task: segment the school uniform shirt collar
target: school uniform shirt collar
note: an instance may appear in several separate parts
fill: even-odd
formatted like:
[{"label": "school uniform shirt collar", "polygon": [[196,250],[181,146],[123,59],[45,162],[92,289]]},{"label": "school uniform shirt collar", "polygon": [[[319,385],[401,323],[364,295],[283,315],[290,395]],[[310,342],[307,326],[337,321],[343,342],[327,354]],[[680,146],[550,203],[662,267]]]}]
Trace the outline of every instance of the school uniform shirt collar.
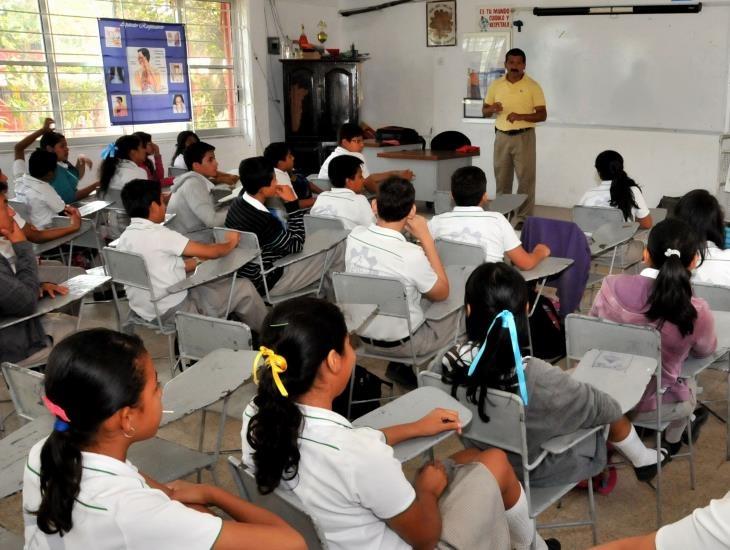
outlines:
[{"label": "school uniform shirt collar", "polygon": [[610,180],[602,180],[599,185],[598,188],[599,189],[609,189],[609,191],[612,184],[612,181]]},{"label": "school uniform shirt collar", "polygon": [[38,188],[42,191],[46,190],[47,188],[51,187],[51,184],[47,182],[34,177],[27,173],[23,177],[23,181],[25,185],[30,186],[28,187]]},{"label": "school uniform shirt collar", "polygon": [[259,210],[263,212],[270,213],[268,209],[259,201],[255,198],[246,192],[245,191],[241,198],[250,205]]},{"label": "school uniform shirt collar", "polygon": [[136,217],[130,218],[130,223],[129,228],[134,229],[146,229],[152,227],[156,227],[160,225],[148,219],[144,218]]},{"label": "school uniform shirt collar", "polygon": [[128,461],[123,462],[109,456],[91,452],[82,451],[82,465],[83,469],[101,474],[138,478],[140,481],[144,482],[144,479],[133,464]]},{"label": "school uniform shirt collar", "polygon": [[347,195],[356,195],[356,193],[352,190],[348,188],[345,187],[339,188],[334,187],[330,189],[330,193],[334,194]]},{"label": "school uniform shirt collar", "polygon": [[373,224],[368,227],[368,231],[377,235],[387,237],[395,238],[403,242],[406,242],[405,236],[401,233],[392,229],[386,228]]},{"label": "school uniform shirt collar", "polygon": [[345,418],[332,410],[296,403],[306,421],[309,426],[318,425],[338,425],[348,429],[352,429],[352,424]]},{"label": "school uniform shirt collar", "polygon": [[708,240],[707,242],[706,240],[706,248],[709,249],[719,250],[719,247],[713,242]]},{"label": "school uniform shirt collar", "polygon": [[646,277],[654,279],[656,279],[658,275],[659,271],[658,269],[646,267],[640,273],[640,275]]},{"label": "school uniform shirt collar", "polygon": [[485,210],[480,206],[454,206],[453,210],[451,211],[456,212],[482,212]]}]

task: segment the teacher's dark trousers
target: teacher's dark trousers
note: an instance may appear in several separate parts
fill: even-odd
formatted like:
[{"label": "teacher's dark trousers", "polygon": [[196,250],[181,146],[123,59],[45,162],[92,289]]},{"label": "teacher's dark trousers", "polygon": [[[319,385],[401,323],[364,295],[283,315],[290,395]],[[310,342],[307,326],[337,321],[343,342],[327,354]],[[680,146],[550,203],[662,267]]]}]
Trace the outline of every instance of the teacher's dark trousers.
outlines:
[{"label": "teacher's dark trousers", "polygon": [[493,157],[497,194],[507,194],[512,193],[513,180],[515,172],[518,180],[517,193],[526,194],[527,199],[518,212],[518,218],[522,219],[533,214],[535,202],[536,156],[536,141],[534,128],[529,128],[521,131],[504,132],[496,129]]}]

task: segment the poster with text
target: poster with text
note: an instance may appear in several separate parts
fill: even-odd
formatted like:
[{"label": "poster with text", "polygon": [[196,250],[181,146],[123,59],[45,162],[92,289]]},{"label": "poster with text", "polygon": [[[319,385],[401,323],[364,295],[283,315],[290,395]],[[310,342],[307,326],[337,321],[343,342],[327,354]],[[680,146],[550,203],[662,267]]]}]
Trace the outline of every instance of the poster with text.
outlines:
[{"label": "poster with text", "polygon": [[112,125],[119,125],[187,121],[191,120],[190,97],[185,30],[183,24],[175,24],[100,18],[98,21],[110,118]]}]

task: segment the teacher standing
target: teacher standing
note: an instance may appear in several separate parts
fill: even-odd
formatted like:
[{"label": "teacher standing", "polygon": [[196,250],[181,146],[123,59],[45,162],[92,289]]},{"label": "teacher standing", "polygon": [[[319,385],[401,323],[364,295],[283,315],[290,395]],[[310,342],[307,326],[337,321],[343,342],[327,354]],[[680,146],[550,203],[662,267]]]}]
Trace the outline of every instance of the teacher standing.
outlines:
[{"label": "teacher standing", "polygon": [[487,92],[482,111],[485,117],[490,117],[496,114],[494,152],[493,157],[497,194],[512,193],[514,172],[518,179],[518,193],[527,194],[527,199],[518,212],[518,219],[521,224],[526,216],[532,215],[535,203],[536,149],[535,124],[547,119],[546,102],[540,85],[525,74],[526,58],[524,51],[515,47],[507,52],[505,60],[506,74],[492,83]]}]

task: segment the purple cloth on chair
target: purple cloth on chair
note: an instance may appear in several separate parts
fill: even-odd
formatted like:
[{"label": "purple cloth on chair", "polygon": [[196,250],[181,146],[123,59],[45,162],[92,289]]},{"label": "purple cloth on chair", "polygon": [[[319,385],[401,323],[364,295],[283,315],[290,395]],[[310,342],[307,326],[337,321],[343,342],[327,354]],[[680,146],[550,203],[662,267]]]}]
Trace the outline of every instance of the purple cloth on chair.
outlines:
[{"label": "purple cloth on chair", "polygon": [[573,259],[574,263],[554,279],[550,279],[550,285],[557,288],[557,294],[560,301],[560,315],[564,317],[578,309],[587,283],[590,269],[591,259],[589,246],[586,236],[575,223],[559,220],[535,217],[528,217],[525,221],[522,229],[521,238],[524,248],[530,253],[539,242],[545,244],[550,248],[552,256]]}]

